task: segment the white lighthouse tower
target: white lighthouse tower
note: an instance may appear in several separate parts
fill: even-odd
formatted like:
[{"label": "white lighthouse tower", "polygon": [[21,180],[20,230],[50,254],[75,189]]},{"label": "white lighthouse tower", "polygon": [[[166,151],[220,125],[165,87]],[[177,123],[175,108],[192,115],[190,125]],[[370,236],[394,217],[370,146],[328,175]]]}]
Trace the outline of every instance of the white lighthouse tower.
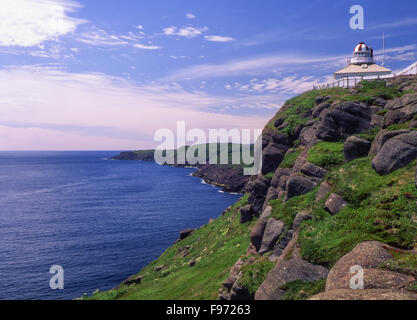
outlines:
[{"label": "white lighthouse tower", "polygon": [[350,63],[344,68],[334,73],[334,76],[336,80],[343,78],[366,77],[378,77],[390,75],[392,72],[391,70],[379,65],[374,62],[374,53],[372,48],[368,46],[363,42],[360,42],[355,48],[353,53],[353,57],[350,59]]}]

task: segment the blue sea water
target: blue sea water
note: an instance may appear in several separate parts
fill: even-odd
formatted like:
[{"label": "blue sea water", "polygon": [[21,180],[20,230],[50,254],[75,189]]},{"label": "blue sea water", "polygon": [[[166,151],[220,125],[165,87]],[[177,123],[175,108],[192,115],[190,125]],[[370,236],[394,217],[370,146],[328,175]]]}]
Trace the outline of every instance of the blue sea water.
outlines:
[{"label": "blue sea water", "polygon": [[[219,192],[218,188],[202,183],[200,179],[190,176],[195,170],[159,166],[153,163],[136,161],[109,161],[118,152],[0,152],[0,299],[73,299],[94,291],[111,289],[158,257],[178,238],[179,231],[192,227],[198,227],[207,223],[209,219],[219,216],[224,209],[238,200],[239,196]],[[64,269],[64,290],[50,290],[49,281],[52,276],[49,272],[52,265],[61,265]]]}]

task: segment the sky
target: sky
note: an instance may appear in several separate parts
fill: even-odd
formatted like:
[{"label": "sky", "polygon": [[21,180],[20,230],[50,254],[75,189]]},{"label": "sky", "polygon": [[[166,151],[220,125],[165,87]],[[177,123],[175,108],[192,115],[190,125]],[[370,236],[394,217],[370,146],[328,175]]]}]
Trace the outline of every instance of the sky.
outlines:
[{"label": "sky", "polygon": [[[375,49],[377,63],[382,62],[382,32],[386,35],[386,66],[396,72],[417,61],[417,2],[413,0],[384,1],[310,0],[283,1],[279,0],[169,0],[0,0],[0,150],[131,150],[157,147],[154,137],[156,130],[167,128],[175,130],[177,121],[186,121],[187,129],[261,129],[287,99],[311,89],[314,84],[330,81],[333,73],[344,66],[357,42],[364,41]],[[349,12],[352,5],[360,5],[364,8],[365,26],[364,30],[351,30],[349,22],[353,15]]]}]

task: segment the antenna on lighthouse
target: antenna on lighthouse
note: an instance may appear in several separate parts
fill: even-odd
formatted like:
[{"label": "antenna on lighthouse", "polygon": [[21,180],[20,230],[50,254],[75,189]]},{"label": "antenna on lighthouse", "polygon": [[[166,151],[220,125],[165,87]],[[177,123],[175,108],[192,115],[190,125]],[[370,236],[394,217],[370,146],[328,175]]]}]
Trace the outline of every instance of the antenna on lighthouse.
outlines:
[{"label": "antenna on lighthouse", "polygon": [[385,66],[385,33],[383,33],[383,38],[382,36],[383,44],[383,55],[382,66]]}]

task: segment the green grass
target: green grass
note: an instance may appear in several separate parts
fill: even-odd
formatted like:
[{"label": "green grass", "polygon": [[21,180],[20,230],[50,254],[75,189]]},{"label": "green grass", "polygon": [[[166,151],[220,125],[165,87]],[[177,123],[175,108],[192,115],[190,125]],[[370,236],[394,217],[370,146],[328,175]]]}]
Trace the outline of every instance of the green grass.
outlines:
[{"label": "green grass", "polygon": [[316,203],[315,204],[315,200],[318,189],[318,187],[314,190],[307,194],[292,198],[285,202],[281,199],[273,200],[270,203],[273,209],[271,216],[272,217],[281,221],[288,226],[292,226],[294,220],[297,214],[303,211],[312,211],[315,207],[318,212],[321,205],[322,207],[322,202]]},{"label": "green grass", "polygon": [[292,168],[298,158],[302,152],[302,150],[298,149],[294,150],[289,150],[286,154],[281,164],[280,165],[281,168]]},{"label": "green grass", "polygon": [[373,128],[372,128],[364,132],[359,134],[355,134],[355,136],[361,138],[370,142],[373,142],[378,133],[381,131],[381,128],[377,127]]},{"label": "green grass", "polygon": [[265,175],[264,174],[264,178],[270,180],[274,177],[274,173],[269,173]]},{"label": "green grass", "polygon": [[417,253],[404,252],[396,251],[391,251],[392,259],[386,262],[380,266],[381,268],[396,272],[412,275],[411,276],[417,277]]},{"label": "green grass", "polygon": [[243,266],[241,272],[242,272],[242,276],[238,282],[241,287],[248,289],[249,293],[254,295],[256,291],[262,283],[266,278],[270,270],[274,267],[274,263],[269,261],[267,255],[258,259],[255,263],[251,263]]},{"label": "green grass", "polygon": [[[247,195],[241,201],[234,205],[231,211],[196,231],[188,238],[170,247],[161,257],[144,268],[139,274],[145,276],[141,284],[125,287],[96,294],[88,299],[107,300],[115,299],[130,300],[172,300],[190,299],[194,300],[217,299],[219,289],[222,283],[229,275],[230,269],[243,254],[245,254],[250,241],[250,228],[254,223],[240,224],[239,219],[238,208],[247,203]],[[182,253],[177,253],[179,249],[183,248],[188,245],[190,246],[190,254],[183,259]],[[154,272],[155,267],[162,265],[167,267],[161,272]],[[195,267],[189,267],[189,262],[194,259],[198,261]]]},{"label": "green grass", "polygon": [[315,282],[308,282],[300,280],[295,281],[287,283],[280,288],[286,291],[283,300],[307,300],[315,295],[325,291],[326,278]]},{"label": "green grass", "polygon": [[308,161],[318,166],[322,167],[326,169],[330,169],[345,162],[345,159],[343,151],[344,142],[328,142],[322,141],[311,147],[308,153]]},{"label": "green grass", "polygon": [[363,102],[369,105],[370,99],[379,97],[388,100],[396,98],[401,96],[405,93],[400,92],[396,86],[389,88],[386,86],[386,82],[383,80],[375,80],[371,81],[363,81],[356,87],[357,93],[353,94],[344,95],[342,98],[343,101],[351,101],[353,100]]},{"label": "green grass", "polygon": [[358,159],[331,172],[329,176],[330,182],[333,186],[332,192],[337,192],[350,204],[338,214],[333,216],[326,214],[313,208],[312,212],[314,219],[307,222],[300,235],[301,253],[304,258],[311,262],[328,266],[332,266],[336,262],[344,255],[352,250],[358,243],[368,240],[377,240],[400,248],[411,249],[415,245],[417,230],[417,191],[414,178],[415,162],[386,176],[380,176],[372,169],[370,158]]}]

